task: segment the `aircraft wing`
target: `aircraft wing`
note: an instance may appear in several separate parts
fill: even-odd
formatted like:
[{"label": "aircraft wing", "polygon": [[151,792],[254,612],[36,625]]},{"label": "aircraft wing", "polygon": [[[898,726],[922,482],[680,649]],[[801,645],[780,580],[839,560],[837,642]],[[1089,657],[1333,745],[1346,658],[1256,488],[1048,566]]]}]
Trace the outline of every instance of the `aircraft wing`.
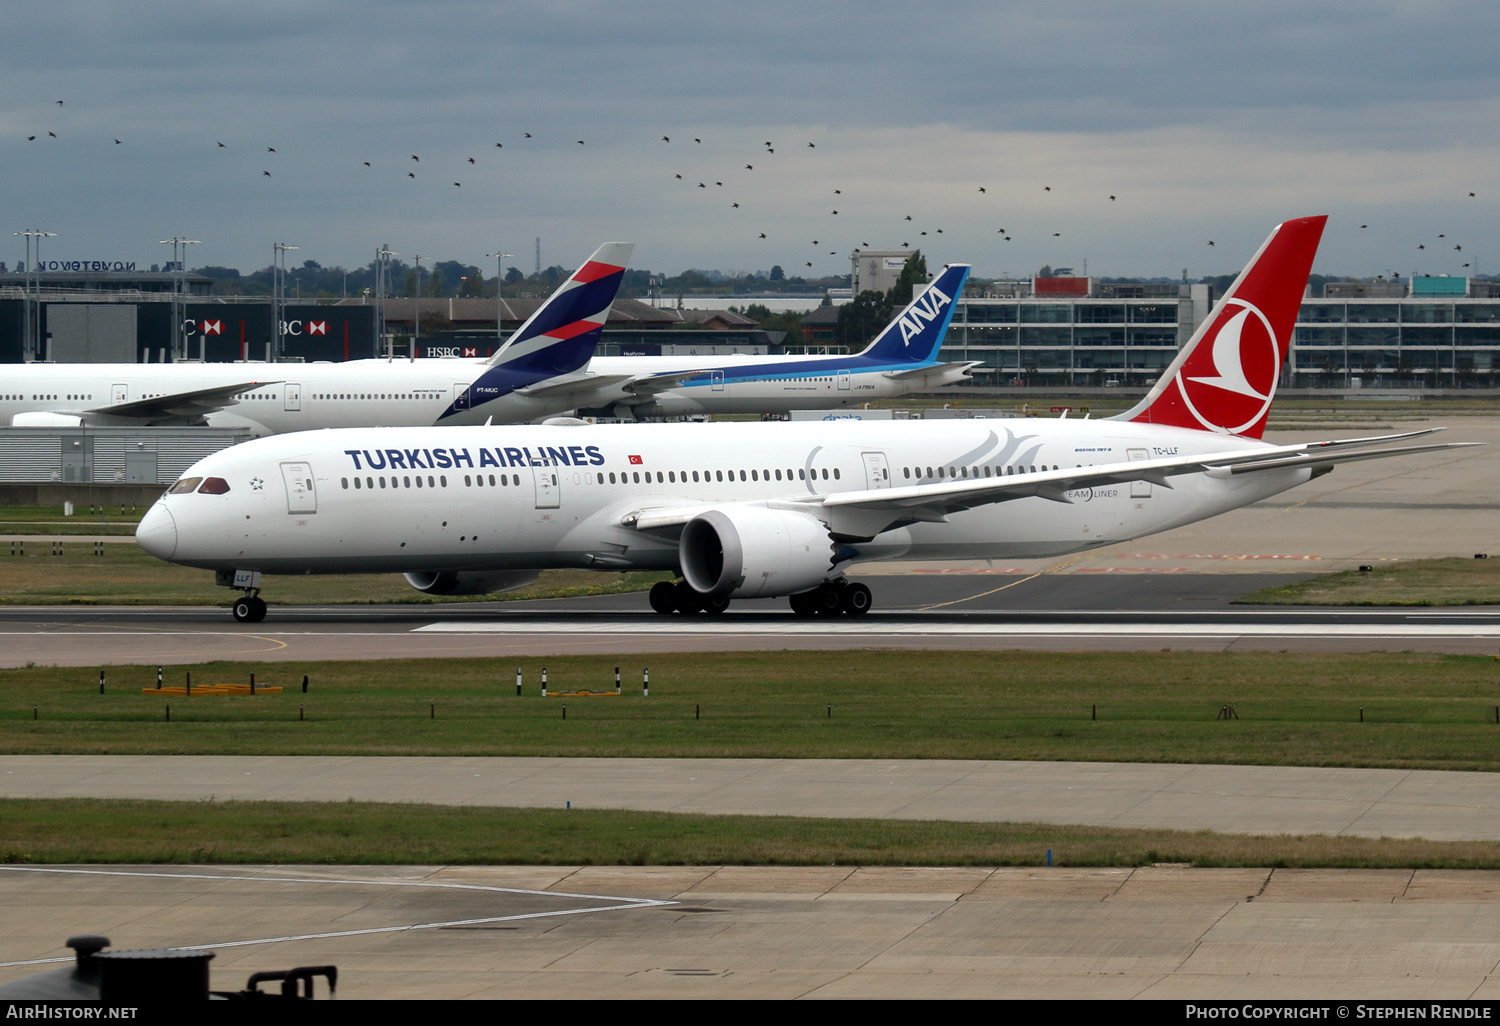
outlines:
[{"label": "aircraft wing", "polygon": [[194,424],[203,424],[207,415],[238,403],[237,395],[281,381],[247,381],[191,391],[171,393],[82,411],[83,417],[105,417],[139,421],[156,424],[167,422]]},{"label": "aircraft wing", "polygon": [[602,375],[583,372],[578,372],[543,380],[534,385],[516,390],[518,394],[529,397],[543,397],[552,398],[579,393],[587,393],[617,385],[630,380],[634,376],[629,374]]},{"label": "aircraft wing", "polygon": [[624,390],[636,395],[650,395],[671,390],[690,380],[710,374],[707,369],[664,372],[648,375],[635,376],[623,386]]},{"label": "aircraft wing", "polygon": [[[1432,433],[1440,428],[1394,435],[1234,450],[1200,455],[1114,463],[989,478],[952,479],[920,485],[792,497],[771,503],[773,507],[804,511],[827,521],[834,536],[854,540],[871,538],[883,531],[917,522],[945,522],[948,514],[980,506],[1034,496],[1071,505],[1070,492],[1143,480],[1171,489],[1171,477],[1197,473],[1223,478],[1250,473],[1307,466],[1331,468],[1332,464],[1465,447],[1484,443],[1438,443],[1371,447]],[[678,529],[709,506],[636,510],[621,522],[641,530]]]}]

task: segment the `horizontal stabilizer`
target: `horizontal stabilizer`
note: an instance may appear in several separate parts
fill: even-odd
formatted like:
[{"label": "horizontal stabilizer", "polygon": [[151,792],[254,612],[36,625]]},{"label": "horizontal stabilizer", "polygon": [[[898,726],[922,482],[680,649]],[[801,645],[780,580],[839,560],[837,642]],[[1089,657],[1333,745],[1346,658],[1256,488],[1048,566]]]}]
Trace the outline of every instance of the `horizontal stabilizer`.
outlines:
[{"label": "horizontal stabilizer", "polygon": [[980,365],[982,361],[961,361],[919,366],[898,370],[884,372],[884,377],[894,380],[901,380],[931,376],[939,377],[949,372],[956,372],[965,377],[969,376],[968,372]]}]

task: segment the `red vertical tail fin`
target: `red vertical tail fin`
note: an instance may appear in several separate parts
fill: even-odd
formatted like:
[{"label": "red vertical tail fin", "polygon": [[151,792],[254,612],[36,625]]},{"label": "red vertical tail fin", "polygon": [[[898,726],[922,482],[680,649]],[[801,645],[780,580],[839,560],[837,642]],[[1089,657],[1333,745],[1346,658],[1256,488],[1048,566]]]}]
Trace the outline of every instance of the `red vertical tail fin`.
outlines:
[{"label": "red vertical tail fin", "polygon": [[1115,419],[1211,431],[1257,438],[1262,436],[1280,373],[1287,358],[1291,337],[1311,267],[1327,218],[1319,216],[1290,220],[1277,226],[1176,359],[1139,404]]}]

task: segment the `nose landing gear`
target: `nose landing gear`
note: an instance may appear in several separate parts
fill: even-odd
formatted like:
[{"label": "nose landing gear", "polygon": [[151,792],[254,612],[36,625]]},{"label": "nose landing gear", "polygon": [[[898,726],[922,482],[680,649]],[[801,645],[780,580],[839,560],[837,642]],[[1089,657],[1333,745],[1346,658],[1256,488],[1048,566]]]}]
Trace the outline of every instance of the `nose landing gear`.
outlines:
[{"label": "nose landing gear", "polygon": [[232,607],[232,615],[237,622],[246,623],[257,623],[263,621],[267,614],[267,604],[255,594],[247,591],[246,595],[235,602]]}]

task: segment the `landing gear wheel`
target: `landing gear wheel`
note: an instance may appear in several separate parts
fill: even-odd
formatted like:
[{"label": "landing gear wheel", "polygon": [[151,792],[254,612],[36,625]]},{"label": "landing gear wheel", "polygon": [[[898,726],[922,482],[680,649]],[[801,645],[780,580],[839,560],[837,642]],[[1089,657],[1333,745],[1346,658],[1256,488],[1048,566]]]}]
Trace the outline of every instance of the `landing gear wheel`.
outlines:
[{"label": "landing gear wheel", "polygon": [[792,612],[799,617],[812,617],[816,612],[814,601],[815,592],[805,592],[789,595],[789,602]]},{"label": "landing gear wheel", "polygon": [[697,614],[703,607],[703,598],[685,581],[679,581],[673,587],[673,597],[675,605],[678,611],[684,614]]},{"label": "landing gear wheel", "polygon": [[873,597],[870,589],[862,583],[853,583],[843,589],[842,602],[843,611],[849,616],[858,617],[868,613],[873,603]]},{"label": "landing gear wheel", "polygon": [[649,601],[652,609],[659,614],[668,615],[676,611],[675,586],[671,582],[661,581],[653,585],[649,592]]},{"label": "landing gear wheel", "polygon": [[842,589],[832,584],[825,584],[811,592],[815,613],[821,616],[837,616],[843,612]]},{"label": "landing gear wheel", "polygon": [[718,598],[706,597],[702,601],[702,607],[704,612],[710,615],[721,615],[726,611],[730,604],[731,600],[727,597]]},{"label": "landing gear wheel", "polygon": [[263,621],[267,613],[267,606],[265,602],[257,597],[247,596],[236,601],[232,608],[232,615],[237,622],[246,623],[257,623]]}]

